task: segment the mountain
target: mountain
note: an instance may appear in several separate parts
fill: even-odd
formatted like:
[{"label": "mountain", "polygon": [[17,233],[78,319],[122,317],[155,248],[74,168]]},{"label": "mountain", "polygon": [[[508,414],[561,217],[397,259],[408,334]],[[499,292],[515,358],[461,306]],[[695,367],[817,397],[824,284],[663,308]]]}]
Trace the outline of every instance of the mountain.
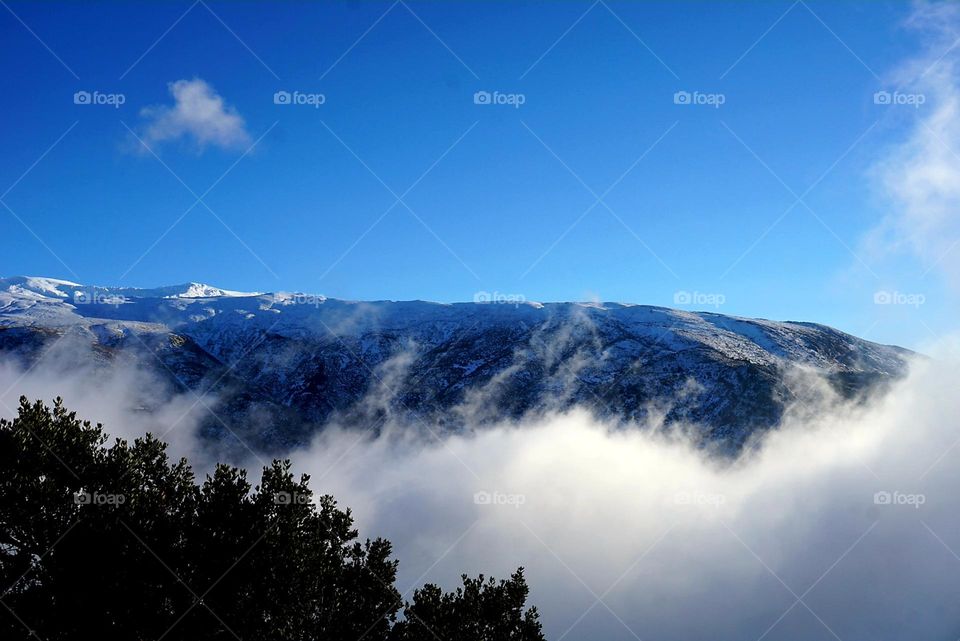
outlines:
[{"label": "mountain", "polygon": [[910,351],[872,343],[822,325],[799,322],[777,322],[622,303],[509,303],[355,302],[299,293],[236,292],[196,283],[150,289],[94,287],[49,278],[17,277],[0,280],[0,358],[27,368],[68,345],[76,366],[99,372],[128,363],[151,372],[175,390],[193,392],[216,412],[204,425],[205,434],[216,439],[233,430],[267,451],[303,442],[329,422],[377,430],[390,417],[433,434],[524,416],[532,412],[583,406],[602,416],[630,421],[661,420],[666,424],[695,423],[704,442],[737,449],[755,432],[777,425],[788,403],[806,388],[796,371],[818,372],[845,398],[860,399],[905,373]]}]

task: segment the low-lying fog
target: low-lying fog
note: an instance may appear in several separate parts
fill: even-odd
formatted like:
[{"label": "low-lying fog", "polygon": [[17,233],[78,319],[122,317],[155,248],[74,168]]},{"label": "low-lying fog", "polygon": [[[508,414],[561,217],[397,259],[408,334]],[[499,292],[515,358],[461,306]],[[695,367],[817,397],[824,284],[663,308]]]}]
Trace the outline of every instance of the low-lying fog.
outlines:
[{"label": "low-lying fog", "polygon": [[[825,393],[815,408],[808,403],[795,407],[780,426],[740,460],[721,462],[685,441],[631,426],[597,423],[585,411],[541,417],[464,436],[434,438],[428,426],[390,425],[380,436],[329,426],[309,447],[289,453],[297,470],[311,473],[314,491],[333,494],[354,512],[361,535],[389,537],[401,562],[400,590],[434,581],[453,588],[461,572],[504,576],[523,564],[549,639],[843,639],[956,639],[960,634],[960,393],[960,350],[953,344],[937,349],[935,358],[915,361],[910,375],[882,397],[860,408],[839,404]],[[163,391],[165,402],[151,414],[139,409],[150,379],[129,370],[97,379],[74,367],[71,376],[53,360],[26,373],[0,365],[1,411],[9,417],[20,394],[48,400],[60,394],[81,416],[103,422],[110,433],[129,437],[149,429],[170,441],[173,454],[191,456],[199,472],[210,468],[210,457],[193,436],[198,421],[216,401]],[[257,479],[259,462],[251,456],[248,465]]]}]

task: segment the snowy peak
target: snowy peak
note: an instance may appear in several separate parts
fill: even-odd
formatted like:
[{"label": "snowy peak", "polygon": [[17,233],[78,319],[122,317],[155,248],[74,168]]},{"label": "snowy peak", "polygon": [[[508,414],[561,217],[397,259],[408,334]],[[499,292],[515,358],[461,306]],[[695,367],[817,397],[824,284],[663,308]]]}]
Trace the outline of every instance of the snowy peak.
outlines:
[{"label": "snowy peak", "polygon": [[243,292],[224,289],[201,283],[191,282],[182,285],[169,287],[160,289],[174,291],[162,297],[169,298],[204,298],[227,297],[249,297],[261,295],[261,292]]},{"label": "snowy peak", "polygon": [[78,284],[70,281],[41,277],[20,276],[0,279],[0,288],[14,294],[44,296],[52,296],[60,298],[66,298],[70,295],[65,291],[83,287]]},{"label": "snowy peak", "polygon": [[209,298],[232,297],[251,297],[261,295],[261,292],[244,292],[224,289],[199,282],[190,282],[179,285],[145,288],[102,286],[87,286],[66,280],[41,277],[18,276],[0,279],[0,290],[15,295],[32,295],[42,297],[65,299],[73,299],[79,296],[99,294],[116,298],[132,299],[137,298]]}]

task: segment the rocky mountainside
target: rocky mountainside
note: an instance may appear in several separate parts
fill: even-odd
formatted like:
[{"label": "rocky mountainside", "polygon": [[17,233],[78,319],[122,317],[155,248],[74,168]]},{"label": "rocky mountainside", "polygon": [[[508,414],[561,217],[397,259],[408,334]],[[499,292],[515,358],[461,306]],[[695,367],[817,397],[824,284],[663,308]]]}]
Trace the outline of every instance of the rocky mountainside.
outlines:
[{"label": "rocky mountainside", "polygon": [[99,370],[123,363],[150,370],[176,390],[193,390],[217,414],[204,427],[211,438],[236,429],[267,450],[305,441],[312,432],[333,421],[352,427],[376,428],[392,417],[432,432],[463,429],[545,410],[584,406],[603,416],[636,421],[693,422],[704,440],[736,448],[755,432],[775,425],[797,390],[792,371],[818,371],[846,398],[862,395],[903,374],[910,351],[865,341],[823,325],[738,318],[719,314],[615,303],[502,303],[352,302],[305,294],[234,292],[196,283],[152,289],[90,287],[55,279],[20,277],[0,279],[0,357],[27,367],[55,352],[54,345],[71,345],[72,357]]}]

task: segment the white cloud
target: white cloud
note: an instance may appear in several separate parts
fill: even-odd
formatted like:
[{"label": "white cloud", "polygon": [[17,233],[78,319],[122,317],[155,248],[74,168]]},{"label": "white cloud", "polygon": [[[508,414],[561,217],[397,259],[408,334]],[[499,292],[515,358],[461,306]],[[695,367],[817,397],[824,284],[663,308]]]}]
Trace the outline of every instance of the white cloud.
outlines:
[{"label": "white cloud", "polygon": [[0,358],[0,417],[13,418],[21,394],[32,400],[42,399],[48,404],[57,396],[63,398],[66,406],[82,418],[97,417],[94,421],[103,423],[110,436],[132,440],[148,432],[161,437],[168,444],[171,457],[190,456],[200,474],[214,467],[218,454],[203,447],[197,431],[210,410],[217,407],[218,398],[215,394],[205,398],[203,403],[198,402],[196,394],[177,390],[172,381],[165,381],[126,355],[121,355],[110,362],[110,367],[97,366],[100,358],[87,339],[69,335],[53,341],[36,363],[26,369],[13,358]]},{"label": "white cloud", "polygon": [[960,5],[945,3],[918,3],[906,25],[921,36],[924,47],[922,52],[899,67],[890,77],[890,90],[918,98],[923,103],[915,108],[907,104],[883,106],[896,115],[908,114],[911,119],[906,137],[888,150],[874,168],[886,196],[892,202],[892,211],[868,237],[867,246],[878,253],[907,252],[919,258],[927,269],[936,268],[955,282],[960,266],[960,175],[960,49],[957,42],[960,31]]},{"label": "white cloud", "polygon": [[[863,406],[841,403],[827,394],[788,413],[782,424],[741,460],[727,465],[682,439],[669,439],[641,426],[604,424],[582,409],[437,439],[418,424],[389,424],[378,436],[329,424],[310,446],[290,453],[296,470],[310,473],[314,490],[331,493],[354,511],[361,535],[390,538],[401,562],[398,586],[402,591],[429,580],[453,589],[461,572],[504,575],[523,564],[550,640],[726,639],[845,640],[956,639],[960,616],[960,504],[960,395],[960,352],[956,343],[930,349],[939,359],[918,359],[907,378]],[[177,394],[149,376],[121,365],[109,376],[77,365],[89,362],[89,345],[64,342],[29,373],[0,365],[0,389],[10,389],[3,399],[11,407],[19,394],[48,399],[58,393],[83,417],[104,421],[108,432],[130,437],[147,429],[166,434],[175,455],[188,454],[200,473],[211,468],[213,451],[194,433],[206,410],[188,394]],[[259,478],[259,462],[250,460],[251,479]],[[492,501],[476,503],[476,492],[488,492]]]},{"label": "white cloud", "polygon": [[[399,589],[432,581],[453,589],[461,572],[503,576],[523,564],[531,585],[531,601],[539,607],[548,638],[568,641],[653,639],[676,641],[691,639],[885,639],[955,639],[960,619],[960,563],[951,550],[960,553],[960,468],[956,467],[960,400],[955,393],[959,361],[941,348],[945,360],[917,362],[909,378],[867,406],[856,407],[827,400],[818,410],[791,413],[751,456],[727,466],[686,442],[664,438],[636,427],[600,423],[581,410],[443,439],[418,438],[416,425],[396,425],[377,438],[329,427],[308,450],[291,453],[296,470],[310,472],[314,489],[329,492],[354,511],[362,534],[390,538],[400,561]],[[477,504],[475,492],[488,492]]]},{"label": "white cloud", "polygon": [[188,139],[202,149],[210,145],[228,149],[248,146],[252,140],[246,130],[244,120],[233,107],[226,105],[222,97],[203,79],[195,78],[191,80],[179,80],[168,85],[175,104],[146,107],[140,113],[146,120],[141,137],[146,144],[151,145],[172,140]]}]

